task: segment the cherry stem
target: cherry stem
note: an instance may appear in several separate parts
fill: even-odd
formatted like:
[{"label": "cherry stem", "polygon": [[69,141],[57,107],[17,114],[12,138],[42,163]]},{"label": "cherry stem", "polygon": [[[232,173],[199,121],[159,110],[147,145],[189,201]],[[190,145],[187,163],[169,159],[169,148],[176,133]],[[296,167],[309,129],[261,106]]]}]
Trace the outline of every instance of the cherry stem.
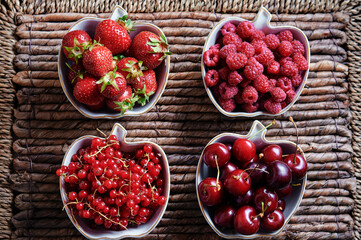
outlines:
[{"label": "cherry stem", "polygon": [[[248,176],[244,179],[247,180],[248,179],[253,172],[253,171],[258,170],[259,170],[268,174],[269,174],[269,172],[263,169],[259,168],[258,169],[259,164],[258,161],[256,167],[252,168],[253,169],[252,170],[249,174],[248,172]],[[251,169],[251,168],[248,168],[243,171],[246,171]]]},{"label": "cherry stem", "polygon": [[301,185],[300,183],[295,183],[297,184],[290,184],[293,186],[297,187]]},{"label": "cherry stem", "polygon": [[292,117],[291,115],[289,118],[289,119],[293,124],[296,130],[296,134],[297,138],[296,139],[296,149],[295,151],[293,163],[295,164],[296,162],[296,157],[298,150],[299,137],[298,132],[297,126]]},{"label": "cherry stem", "polygon": [[262,129],[258,131],[249,137],[248,140],[250,140],[254,137],[259,133],[270,127],[276,123],[276,122],[275,118],[271,123]]},{"label": "cherry stem", "polygon": [[217,158],[217,155],[215,155],[215,160],[217,168],[217,175],[216,182],[217,190],[219,191],[220,190],[220,186],[218,182],[219,182],[220,171]]}]

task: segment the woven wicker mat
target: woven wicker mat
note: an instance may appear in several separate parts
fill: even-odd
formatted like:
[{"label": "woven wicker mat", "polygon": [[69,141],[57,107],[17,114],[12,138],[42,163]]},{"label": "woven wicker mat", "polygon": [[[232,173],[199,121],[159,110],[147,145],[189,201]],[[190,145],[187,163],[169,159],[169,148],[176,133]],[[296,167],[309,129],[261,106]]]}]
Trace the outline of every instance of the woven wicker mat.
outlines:
[{"label": "woven wicker mat", "polygon": [[[247,133],[254,119],[228,118],[220,114],[208,99],[202,83],[200,71],[200,56],[205,39],[214,24],[232,12],[249,12],[233,14],[251,20],[261,3],[257,1],[207,1],[203,2],[181,1],[145,2],[123,1],[123,7],[129,11],[131,19],[151,22],[161,27],[167,36],[173,53],[171,57],[171,71],[166,89],[158,103],[150,112],[138,117],[125,117],[116,121],[87,119],[77,112],[66,99],[61,89],[56,70],[57,55],[62,37],[74,21],[86,16],[108,17],[114,3],[106,1],[71,3],[67,2],[57,3],[50,1],[25,1],[21,4],[16,1],[0,1],[1,54],[0,59],[1,122],[0,159],[0,238],[33,239],[46,239],[50,238],[67,239],[82,238],[61,209],[62,205],[59,194],[58,179],[54,174],[67,148],[74,139],[86,134],[97,134],[96,127],[108,133],[115,122],[120,122],[128,131],[129,140],[151,140],[161,145],[168,155],[171,173],[171,197],[166,213],[157,227],[147,238],[152,239],[214,239],[218,237],[207,224],[199,209],[195,193],[195,178],[196,164],[203,147],[211,138],[222,132]],[[360,177],[359,149],[360,101],[359,97],[360,49],[357,43],[361,42],[359,19],[360,2],[319,1],[315,4],[299,1],[269,1],[265,6],[273,12],[272,24],[296,26],[304,30],[310,41],[312,55],[309,78],[301,97],[289,112],[277,118],[277,124],[268,131],[268,139],[289,139],[295,142],[295,130],[287,119],[291,115],[298,123],[301,145],[303,149],[314,148],[306,154],[309,165],[307,189],[297,213],[277,239],[351,239],[358,236],[360,209],[355,204],[361,204],[359,195],[356,191],[356,177]],[[260,117],[264,124],[271,122],[270,118]],[[350,91],[348,80],[352,83]],[[350,120],[353,112],[354,120]]]}]

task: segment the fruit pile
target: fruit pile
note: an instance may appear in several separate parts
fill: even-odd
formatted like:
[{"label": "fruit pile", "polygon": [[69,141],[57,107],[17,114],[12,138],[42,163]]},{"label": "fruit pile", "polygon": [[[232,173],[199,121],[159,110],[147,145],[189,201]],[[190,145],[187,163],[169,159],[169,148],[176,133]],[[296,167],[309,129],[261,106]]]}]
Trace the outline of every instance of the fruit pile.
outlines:
[{"label": "fruit pile", "polygon": [[68,61],[66,64],[69,68],[67,78],[73,87],[73,95],[80,102],[84,104],[91,110],[101,110],[107,107],[114,111],[119,111],[123,115],[125,111],[133,109],[136,103],[144,106],[152,95],[156,92],[158,85],[156,75],[154,69],[158,67],[167,55],[169,55],[168,46],[166,39],[163,35],[159,36],[149,31],[143,31],[138,33],[132,40],[128,32],[133,30],[134,23],[124,17],[116,21],[110,19],[104,20],[97,25],[93,41],[86,31],[76,30],[67,33],[62,40],[62,49],[64,54]]},{"label": "fruit pile", "polygon": [[59,176],[63,176],[66,183],[66,192],[68,200],[66,205],[70,207],[73,215],[87,220],[89,226],[93,228],[102,226],[107,229],[116,230],[123,230],[130,226],[134,226],[146,223],[152,216],[158,207],[166,203],[166,197],[162,195],[165,181],[163,177],[162,168],[160,164],[161,158],[153,149],[151,145],[147,145],[133,153],[120,152],[120,143],[115,135],[111,135],[105,140],[98,138],[93,138],[90,146],[80,148],[77,153],[72,156],[71,161],[68,166],[63,166],[55,172]]},{"label": "fruit pile", "polygon": [[204,179],[198,186],[198,191],[199,197],[202,203],[207,206],[214,207],[213,221],[218,227],[225,228],[233,228],[240,234],[250,235],[258,232],[260,228],[267,232],[279,230],[283,225],[285,220],[283,213],[286,207],[286,203],[285,198],[291,194],[293,187],[297,187],[306,174],[307,168],[307,163],[301,154],[297,153],[287,155],[283,155],[283,149],[278,145],[272,144],[263,148],[261,152],[257,156],[255,143],[247,139],[238,139],[232,143],[214,143],[206,147],[203,154],[203,160],[206,165],[211,168],[217,168],[218,172],[217,177],[209,177]]},{"label": "fruit pile", "polygon": [[247,21],[243,21],[236,26],[229,21],[222,27],[221,32],[216,44],[210,47],[210,49],[204,52],[203,59],[206,69],[205,82],[206,86],[210,88],[219,105],[227,112],[238,111],[244,111],[250,113],[257,111],[266,111],[272,114],[277,114],[290,103],[292,102],[296,94],[297,88],[302,84],[304,72],[308,69],[308,62],[305,57],[305,47],[300,41],[296,40],[291,32],[287,30],[280,32],[278,35],[272,34],[265,35],[263,31],[255,29],[253,23]]}]

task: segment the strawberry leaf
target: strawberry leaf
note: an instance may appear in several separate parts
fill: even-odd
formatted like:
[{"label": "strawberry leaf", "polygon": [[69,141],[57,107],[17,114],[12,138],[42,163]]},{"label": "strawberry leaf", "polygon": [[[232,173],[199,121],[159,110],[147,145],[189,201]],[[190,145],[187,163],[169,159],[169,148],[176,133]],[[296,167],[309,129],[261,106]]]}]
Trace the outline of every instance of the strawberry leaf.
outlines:
[{"label": "strawberry leaf", "polygon": [[132,110],[135,104],[138,100],[138,96],[137,96],[133,93],[129,99],[125,99],[124,101],[120,102],[114,101],[115,104],[119,106],[114,109],[120,109],[121,111],[121,115],[122,115],[128,110]]},{"label": "strawberry leaf", "polygon": [[114,61],[115,60],[119,60],[118,61],[126,57],[123,55],[115,55],[117,56],[113,56]]},{"label": "strawberry leaf", "polygon": [[148,93],[146,93],[146,86],[145,84],[142,90],[138,89],[135,93],[137,97],[138,95],[138,100],[137,102],[142,106],[144,106],[149,100],[150,96],[154,94],[154,92],[152,91]]}]

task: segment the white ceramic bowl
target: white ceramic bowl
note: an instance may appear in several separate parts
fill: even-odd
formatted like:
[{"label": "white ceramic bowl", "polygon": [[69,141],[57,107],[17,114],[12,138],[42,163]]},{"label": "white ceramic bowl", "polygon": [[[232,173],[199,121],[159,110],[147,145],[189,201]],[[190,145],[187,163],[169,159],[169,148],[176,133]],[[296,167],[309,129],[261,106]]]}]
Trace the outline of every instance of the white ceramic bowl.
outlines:
[{"label": "white ceramic bowl", "polygon": [[[273,232],[264,232],[260,230],[258,233],[251,235],[243,235],[238,233],[232,229],[227,229],[225,230],[216,226],[213,221],[212,216],[213,216],[214,208],[205,206],[200,200],[198,190],[199,183],[204,179],[208,177],[216,177],[216,170],[208,167],[203,160],[203,151],[197,166],[196,179],[196,187],[198,202],[201,210],[206,220],[211,227],[220,237],[228,239],[252,239],[260,237],[269,237],[278,235],[284,228],[297,209],[300,204],[306,187],[307,174],[299,186],[293,187],[291,195],[285,199],[286,201],[286,208],[284,211],[285,222],[281,229]],[[265,136],[267,129],[259,121],[255,121],[247,135],[242,135],[231,133],[223,133],[213,138],[207,145],[218,142],[225,143],[233,143],[236,139],[243,138],[247,138],[258,132],[251,140],[256,146],[258,153],[266,146],[272,144],[277,144],[281,146],[284,154],[290,154],[295,152],[296,148],[296,144],[292,142],[284,140],[274,141],[270,141],[266,140]],[[302,156],[306,159],[302,149],[300,149]]]},{"label": "white ceramic bowl", "polygon": [[[243,21],[248,21],[242,18],[234,17],[228,17],[216,24],[209,34],[203,49],[201,63],[202,61],[201,67],[202,75],[204,86],[208,95],[212,102],[219,111],[223,114],[229,117],[253,117],[261,115],[271,116],[275,116],[280,115],[284,113],[290,109],[297,100],[301,94],[306,82],[308,75],[309,70],[304,71],[302,84],[297,88],[295,97],[293,101],[284,108],[277,114],[271,114],[265,111],[257,111],[252,113],[242,112],[227,112],[219,105],[217,101],[213,96],[212,92],[206,85],[204,80],[206,73],[206,68],[203,62],[203,56],[204,52],[208,50],[211,46],[215,44],[218,37],[221,33],[220,32],[221,28],[228,22],[230,22],[236,25]],[[265,7],[261,7],[257,15],[252,21],[256,29],[261,29],[266,35],[271,33],[276,34],[284,30],[290,30],[294,36],[295,39],[300,41],[305,47],[305,56],[310,66],[310,49],[308,40],[306,36],[303,31],[296,27],[290,26],[271,26],[270,23],[272,16]]]},{"label": "white ceramic bowl", "polygon": [[[128,237],[138,238],[147,235],[154,229],[161,219],[166,209],[168,202],[170,190],[170,175],[168,161],[166,155],[160,146],[154,143],[145,141],[128,143],[125,138],[126,136],[126,131],[120,124],[116,123],[111,131],[110,135],[116,135],[121,144],[120,151],[133,152],[147,144],[151,145],[155,153],[159,153],[161,156],[160,162],[164,179],[165,180],[163,194],[166,198],[166,203],[158,208],[150,220],[146,223],[136,227],[129,227],[127,230],[119,231],[92,229],[86,225],[83,219],[78,216],[74,217],[71,213],[69,206],[65,207],[66,213],[73,224],[83,236],[89,239],[120,239]],[[72,156],[82,147],[90,145],[92,140],[96,136],[86,135],[75,140],[68,149],[61,164],[67,166],[71,161]],[[60,191],[62,200],[64,205],[69,202],[67,197],[65,188],[66,184],[63,177],[60,177]]]},{"label": "white ceramic bowl", "polygon": [[[147,112],[155,105],[161,96],[166,86],[170,67],[170,58],[168,55],[165,59],[155,70],[157,78],[158,86],[157,90],[150,98],[149,102],[144,106],[137,105],[131,110],[126,111],[122,116],[119,112],[115,112],[107,109],[97,111],[93,111],[87,108],[86,106],[75,99],[72,93],[72,87],[66,77],[67,72],[69,71],[67,66],[65,65],[66,59],[61,49],[60,48],[58,58],[58,72],[63,90],[71,104],[82,114],[87,117],[96,119],[105,118],[110,119],[119,118],[123,116],[137,116]],[[74,30],[85,30],[93,39],[95,32],[96,26],[105,19],[91,17],[86,17],[79,20],[69,28],[68,32]],[[130,37],[133,39],[140,31],[149,31],[158,35],[162,34],[165,36],[163,32],[160,28],[153,24],[136,22],[134,26],[135,30],[130,32]],[[117,5],[114,9],[110,19],[116,20],[128,13],[121,7]]]}]

